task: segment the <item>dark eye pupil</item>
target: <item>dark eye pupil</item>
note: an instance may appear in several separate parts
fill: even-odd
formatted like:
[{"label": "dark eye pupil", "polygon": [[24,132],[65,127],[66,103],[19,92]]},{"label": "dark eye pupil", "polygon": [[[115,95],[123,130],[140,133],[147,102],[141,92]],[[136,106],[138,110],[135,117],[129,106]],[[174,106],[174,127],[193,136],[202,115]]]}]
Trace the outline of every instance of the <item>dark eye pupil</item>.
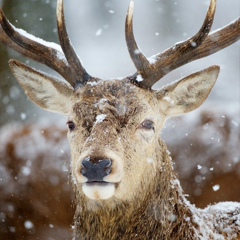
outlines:
[{"label": "dark eye pupil", "polygon": [[67,122],[69,130],[71,131],[75,129],[75,127],[76,127],[74,122],[70,121]]},{"label": "dark eye pupil", "polygon": [[145,120],[142,124],[142,127],[149,130],[154,130],[154,125],[153,121],[149,120]]}]

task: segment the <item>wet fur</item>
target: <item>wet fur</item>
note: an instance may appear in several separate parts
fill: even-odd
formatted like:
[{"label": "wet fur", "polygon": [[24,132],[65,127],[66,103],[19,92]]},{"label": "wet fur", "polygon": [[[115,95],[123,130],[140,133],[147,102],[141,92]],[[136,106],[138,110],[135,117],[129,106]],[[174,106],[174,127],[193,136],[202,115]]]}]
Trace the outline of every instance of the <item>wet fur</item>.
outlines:
[{"label": "wet fur", "polygon": [[[77,115],[73,119],[79,119],[78,126],[82,126],[85,132],[81,138],[74,140],[84,144],[78,150],[72,149],[71,153],[80,153],[92,148],[91,154],[101,156],[110,149],[119,154],[124,164],[125,182],[120,184],[126,188],[125,199],[120,199],[114,196],[108,200],[90,200],[83,193],[79,184],[74,184],[76,200],[75,226],[74,230],[75,240],[86,239],[179,239],[197,239],[201,236],[209,239],[213,239],[225,234],[218,229],[218,225],[222,220],[210,212],[203,211],[192,206],[185,198],[172,166],[172,160],[168,153],[165,143],[155,133],[153,138],[146,137],[141,142],[138,138],[137,126],[141,121],[142,116],[146,117],[151,112],[150,105],[155,115],[161,115],[157,100],[152,92],[140,89],[127,82],[112,81],[111,83],[104,81],[99,83],[96,88],[88,86],[79,92],[80,101],[75,104],[73,112]],[[106,120],[99,124],[95,125],[94,120],[98,114],[107,114]],[[240,214],[239,205],[235,213],[230,213],[228,220],[233,220]],[[234,230],[227,235],[225,239],[230,239],[235,230],[240,231],[240,226],[236,226]],[[73,175],[75,171],[74,163],[79,157],[73,155]],[[146,162],[147,157],[151,157],[154,161],[150,164]],[[102,99],[107,99],[103,104],[99,104]],[[147,147],[141,145],[144,140]],[[198,218],[204,221],[200,225]],[[89,121],[87,129],[85,121]],[[157,120],[164,122],[164,118]],[[87,139],[92,137],[91,142]],[[156,129],[156,133],[161,130]]]},{"label": "wet fur", "polygon": [[[171,239],[193,239],[194,235],[194,228],[188,228],[188,222],[184,220],[191,216],[191,211],[181,202],[181,191],[174,182],[175,176],[172,170],[172,165],[168,155],[166,154],[159,159],[158,171],[155,176],[151,176],[156,180],[151,182],[147,185],[143,178],[141,185],[141,193],[132,201],[127,201],[123,202],[116,199],[112,199],[107,201],[91,202],[76,189],[77,202],[79,203],[75,215],[75,240],[86,239]],[[160,148],[167,150],[163,142],[159,142]]]}]

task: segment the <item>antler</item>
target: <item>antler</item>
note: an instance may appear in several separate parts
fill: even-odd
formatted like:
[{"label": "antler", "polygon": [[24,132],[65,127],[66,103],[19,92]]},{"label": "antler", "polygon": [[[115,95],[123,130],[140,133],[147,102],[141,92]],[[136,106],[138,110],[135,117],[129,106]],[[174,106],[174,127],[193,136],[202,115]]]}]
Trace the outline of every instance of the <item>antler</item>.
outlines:
[{"label": "antler", "polygon": [[63,6],[63,0],[58,0],[57,17],[59,38],[60,40],[60,44],[63,50],[64,54],[62,53],[61,49],[56,49],[60,46],[50,43],[37,38],[27,33],[20,29],[13,27],[7,19],[0,8],[0,42],[10,47],[24,55],[30,58],[46,65],[56,71],[76,89],[77,87],[82,85],[86,83],[90,77],[90,76],[85,70],[82,66],[80,61],[77,56],[70,42],[66,29],[64,17]]},{"label": "antler", "polygon": [[[201,28],[197,34],[185,41],[177,44],[161,53],[158,54],[148,59],[145,57],[138,47],[133,34],[133,10],[134,4],[131,0],[126,19],[125,32],[128,49],[132,60],[137,68],[137,72],[129,78],[141,87],[146,88],[150,88],[165,75],[175,69],[194,60],[210,55],[226,47],[237,41],[240,37],[240,18],[239,18],[227,26],[208,35],[210,31],[213,22],[216,6],[216,0],[211,0],[211,1],[205,20]],[[142,81],[138,81],[138,76],[140,73]]]},{"label": "antler", "polygon": [[[134,4],[131,0],[126,20],[126,41],[130,55],[137,69],[136,73],[129,77],[132,81],[136,83],[141,87],[146,88],[150,88],[159,80],[168,73],[177,68],[189,62],[212,54],[230,45],[238,40],[240,36],[240,19],[236,20],[222,29],[209,34],[213,22],[216,6],[216,0],[211,0],[209,8],[204,22],[198,33],[186,41],[179,43],[168,49],[148,59],[144,56],[138,47],[133,34],[133,12]],[[58,48],[59,46],[39,39],[31,35],[26,33],[22,30],[14,28],[8,21],[0,8],[0,42],[14,49],[22,54],[48,66],[57,72],[75,88],[84,85],[91,77],[83,67],[73,48],[67,33],[65,22],[63,7],[63,0],[58,0],[57,7],[57,20],[59,39],[62,50]],[[143,81],[139,81],[138,74],[142,77]]]},{"label": "antler", "polygon": [[83,85],[91,78],[90,76],[83,67],[71,43],[66,29],[64,13],[63,4],[63,0],[58,0],[57,5],[57,18],[58,32],[60,44],[66,57],[68,62],[76,76],[75,83],[78,85]]}]

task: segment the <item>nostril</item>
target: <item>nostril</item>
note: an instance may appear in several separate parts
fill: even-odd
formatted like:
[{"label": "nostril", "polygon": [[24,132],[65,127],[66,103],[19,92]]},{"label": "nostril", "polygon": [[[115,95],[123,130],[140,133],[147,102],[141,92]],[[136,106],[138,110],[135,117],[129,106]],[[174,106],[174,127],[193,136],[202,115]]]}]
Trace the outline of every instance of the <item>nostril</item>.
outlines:
[{"label": "nostril", "polygon": [[106,166],[104,170],[106,173],[106,175],[109,175],[111,173],[112,169],[112,162],[111,160],[107,166]]},{"label": "nostril", "polygon": [[98,158],[86,157],[82,162],[81,169],[80,171],[83,176],[87,177],[88,181],[88,182],[99,181],[103,181],[103,178],[111,173],[112,169],[112,162],[110,159]]},{"label": "nostril", "polygon": [[80,171],[83,176],[85,176],[85,175],[87,171],[83,164],[81,166],[81,170]]}]

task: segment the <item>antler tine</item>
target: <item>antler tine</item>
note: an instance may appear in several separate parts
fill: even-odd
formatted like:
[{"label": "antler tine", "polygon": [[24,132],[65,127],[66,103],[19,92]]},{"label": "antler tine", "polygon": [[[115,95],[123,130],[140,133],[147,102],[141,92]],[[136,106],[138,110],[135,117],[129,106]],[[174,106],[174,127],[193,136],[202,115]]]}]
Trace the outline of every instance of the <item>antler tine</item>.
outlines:
[{"label": "antler tine", "polygon": [[138,71],[138,74],[141,74],[144,78],[145,68],[148,68],[149,64],[149,63],[146,57],[143,55],[136,42],[135,39],[133,31],[133,17],[134,3],[135,2],[131,1],[129,6],[126,18],[125,27],[125,36],[128,49],[130,56],[134,64]]},{"label": "antler tine", "polygon": [[63,76],[63,78],[67,80],[71,83],[75,79],[75,75],[73,75],[72,71],[65,57],[61,51],[54,47],[52,43],[41,40],[27,33],[20,29],[17,29],[11,25],[5,16],[2,10],[0,8],[0,42],[8,46],[22,54],[51,68]]},{"label": "antler tine", "polygon": [[[208,34],[211,28],[213,21],[215,11],[216,7],[216,0],[212,0],[209,7],[206,17],[202,26],[198,33],[189,39],[181,43],[174,46],[168,51],[166,53],[157,55],[151,64],[145,57],[140,59],[144,59],[143,63],[140,68],[136,66],[138,71],[137,74],[141,73],[144,81],[138,82],[139,87],[151,88],[158,80],[166,74],[171,71],[171,67],[177,63],[174,63],[183,57],[183,55],[186,55],[194,49],[192,48],[197,48],[204,41]],[[136,73],[133,78],[136,79]]]},{"label": "antler tine", "polygon": [[57,18],[58,32],[60,44],[67,60],[69,64],[76,76],[75,82],[73,83],[75,88],[77,88],[80,84],[80,86],[85,84],[91,77],[86,71],[83,67],[71,43],[66,29],[65,21],[63,4],[63,0],[58,0],[57,5]]},{"label": "antler tine", "polygon": [[[168,50],[155,56],[155,61],[152,65],[153,70],[151,71],[155,74],[151,74],[152,77],[148,78],[143,84],[149,86],[147,87],[152,87],[157,81],[171,71],[177,68],[179,63],[183,65],[190,61],[189,55],[202,44],[208,35],[211,29],[213,22],[216,9],[216,0],[211,0],[205,19],[199,31],[192,37],[187,40],[180,43],[176,44]],[[182,61],[187,58],[188,61]]]},{"label": "antler tine", "polygon": [[[148,65],[146,61],[142,64],[143,68],[137,68],[138,72],[133,75],[129,77],[134,81],[141,87],[146,88],[150,88],[165,75],[175,69],[181,66],[194,60],[208,56],[230,45],[238,40],[240,35],[240,30],[239,26],[240,24],[240,20],[238,19],[222,29],[208,35],[210,31],[213,21],[216,8],[216,0],[211,0],[209,8],[206,17],[202,26],[198,33],[189,39],[185,41],[175,45],[163,52],[151,57],[151,62],[146,58],[144,58],[148,61]],[[141,72],[143,77],[143,81],[139,82],[137,80],[137,75]]]},{"label": "antler tine", "polygon": [[219,30],[214,31],[210,33],[201,46],[195,50],[194,51],[191,55],[192,55],[190,61],[188,61],[188,59],[184,60],[189,62],[204,57],[217,52],[222,49],[223,49],[240,40],[240,17],[232,22],[221,29]]}]

